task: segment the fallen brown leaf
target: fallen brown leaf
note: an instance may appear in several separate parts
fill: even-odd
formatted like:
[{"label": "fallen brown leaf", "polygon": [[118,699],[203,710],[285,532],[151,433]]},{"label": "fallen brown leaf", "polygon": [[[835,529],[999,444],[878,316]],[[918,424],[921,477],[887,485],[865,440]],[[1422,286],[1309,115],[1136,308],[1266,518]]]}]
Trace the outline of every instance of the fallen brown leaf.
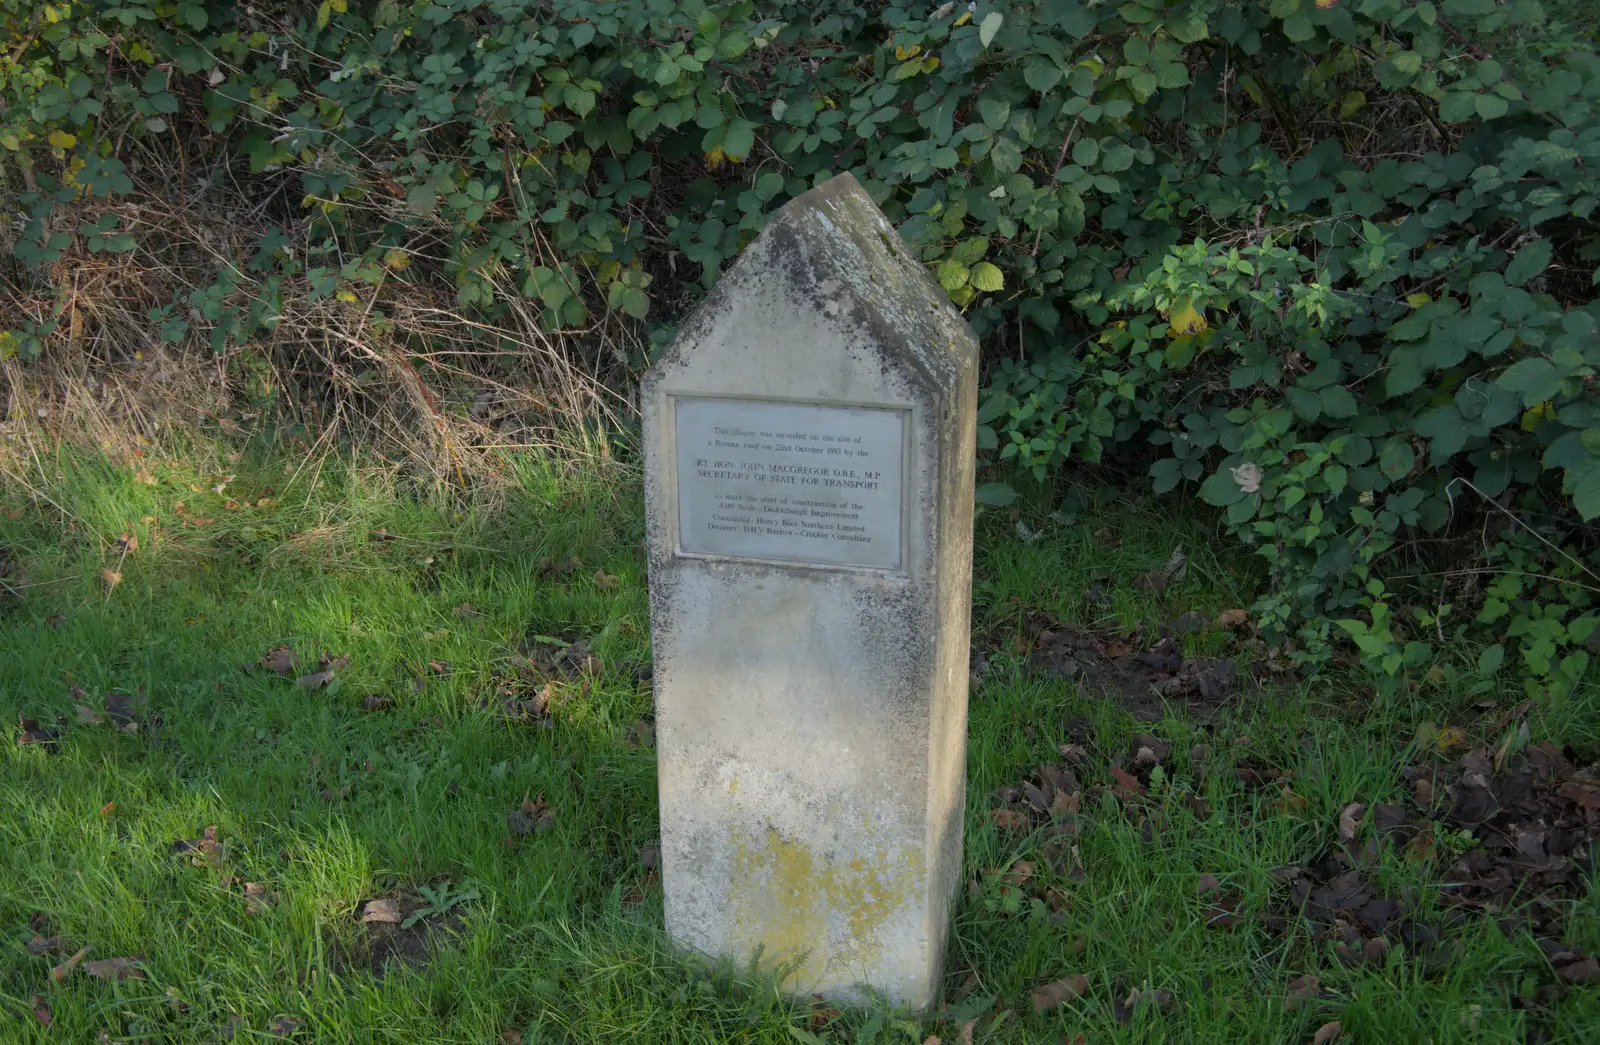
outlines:
[{"label": "fallen brown leaf", "polygon": [[991,809],[991,815],[996,825],[1003,830],[1018,833],[1026,833],[1029,828],[1029,821],[1023,814],[1013,809],[1003,807]]},{"label": "fallen brown leaf", "polygon": [[53,1018],[52,1013],[46,1000],[41,996],[36,994],[31,997],[30,1002],[31,1011],[40,1024],[46,1027],[52,1026]]},{"label": "fallen brown leaf", "polygon": [[116,542],[120,550],[125,554],[133,554],[137,552],[139,548],[139,543],[136,535],[130,531],[124,533],[118,538]]},{"label": "fallen brown leaf", "polygon": [[523,1037],[520,1031],[513,1028],[509,1028],[502,1031],[500,1035],[500,1039],[501,1045],[522,1045],[523,1041]]},{"label": "fallen brown leaf", "polygon": [[259,661],[260,666],[275,673],[285,675],[291,674],[298,665],[299,660],[288,645],[279,645],[268,650]]},{"label": "fallen brown leaf", "polygon": [[455,607],[453,611],[453,616],[457,619],[464,619],[481,615],[479,612],[470,602]]},{"label": "fallen brown leaf", "polygon": [[1273,807],[1282,813],[1293,815],[1304,813],[1310,804],[1306,797],[1298,794],[1288,787],[1284,787],[1279,796],[1273,803]]},{"label": "fallen brown leaf", "polygon": [[1205,896],[1217,892],[1221,887],[1221,882],[1215,875],[1208,873],[1203,873],[1196,884],[1195,891],[1197,895]]},{"label": "fallen brown leaf", "polygon": [[20,715],[19,720],[20,731],[17,737],[17,745],[22,746],[38,746],[48,753],[52,753],[58,748],[61,732],[58,728],[44,727],[36,720]]},{"label": "fallen brown leaf", "polygon": [[1186,794],[1183,798],[1183,803],[1198,820],[1205,821],[1211,816],[1212,810],[1209,802],[1203,798],[1192,794]]},{"label": "fallen brown leaf", "polygon": [[1292,978],[1286,985],[1286,994],[1285,1007],[1286,1011],[1293,1011],[1313,1002],[1319,994],[1320,978],[1310,974]]},{"label": "fallen brown leaf", "polygon": [[1089,988],[1089,977],[1081,973],[1072,975],[1037,988],[1032,993],[1032,1002],[1036,1012],[1040,1013],[1053,1009],[1066,1002],[1077,999],[1085,995]]},{"label": "fallen brown leaf", "polygon": [[603,590],[610,590],[617,586],[619,578],[615,575],[609,574],[602,569],[597,569],[594,575],[594,580],[597,586]]},{"label": "fallen brown leaf", "polygon": [[171,845],[172,852],[190,854],[191,862],[196,866],[220,866],[223,856],[223,848],[217,837],[218,830],[216,825],[209,825],[203,831],[200,837],[193,839],[179,840]]},{"label": "fallen brown leaf", "polygon": [[962,1024],[960,1028],[958,1041],[960,1045],[973,1045],[975,1028],[978,1022],[978,1018],[973,1018]]},{"label": "fallen brown leaf", "polygon": [[1347,845],[1353,843],[1359,831],[1359,826],[1366,809],[1366,804],[1354,802],[1345,806],[1340,812],[1338,831],[1340,841]]},{"label": "fallen brown leaf", "polygon": [[108,594],[114,590],[123,580],[122,574],[108,567],[101,570],[101,579],[103,586]]},{"label": "fallen brown leaf", "polygon": [[1600,809],[1600,781],[1589,777],[1590,770],[1583,770],[1561,784],[1557,791],[1560,796],[1588,809]]},{"label": "fallen brown leaf", "polygon": [[48,938],[36,935],[25,944],[30,954],[36,957],[41,957],[47,955],[62,955],[67,953],[67,945],[64,937],[57,936]]},{"label": "fallen brown leaf", "polygon": [[272,904],[265,884],[247,881],[244,885],[245,911],[246,915],[259,915]]},{"label": "fallen brown leaf", "polygon": [[303,690],[312,691],[322,688],[334,679],[337,671],[347,665],[351,659],[347,656],[324,660],[324,670],[300,677],[296,681],[297,686]]},{"label": "fallen brown leaf", "polygon": [[1600,959],[1591,957],[1584,960],[1566,965],[1559,970],[1559,978],[1565,982],[1573,984],[1593,984],[1600,983]]},{"label": "fallen brown leaf", "polygon": [[379,898],[370,901],[364,906],[361,918],[363,923],[398,924],[403,920],[395,900]]},{"label": "fallen brown leaf", "polygon": [[1058,790],[1054,795],[1049,812],[1053,819],[1062,819],[1075,815],[1080,811],[1081,805],[1082,792],[1078,791],[1068,794]]},{"label": "fallen brown leaf", "polygon": [[1312,1039],[1312,1045],[1327,1045],[1341,1037],[1342,1033],[1342,1027],[1340,1021],[1331,1021],[1318,1028]]},{"label": "fallen brown leaf", "polygon": [[1413,781],[1413,789],[1415,801],[1420,805],[1425,807],[1433,805],[1434,800],[1434,789],[1432,781],[1426,776],[1418,776]]},{"label": "fallen brown leaf", "polygon": [[369,712],[375,712],[387,710],[393,706],[393,698],[387,695],[379,694],[368,694],[361,702],[362,710]]},{"label": "fallen brown leaf", "polygon": [[284,1039],[290,1038],[297,1034],[304,1025],[304,1021],[301,1017],[289,1016],[279,1016],[268,1029],[268,1036],[273,1038]]},{"label": "fallen brown leaf", "polygon": [[623,895],[622,902],[632,904],[642,903],[648,893],[659,887],[660,883],[660,875],[654,871],[650,871],[637,880],[627,893]]},{"label": "fallen brown leaf", "polygon": [[143,979],[144,975],[139,966],[143,956],[130,956],[83,962],[83,969],[90,976],[110,980]]},{"label": "fallen brown leaf", "polygon": [[507,815],[506,821],[514,836],[524,836],[530,834],[542,834],[552,826],[555,812],[541,792],[536,799],[530,800],[526,795],[519,809]]},{"label": "fallen brown leaf", "polygon": [[109,816],[115,809],[116,804],[115,801],[108,801],[103,805],[99,811],[99,815],[103,817]]},{"label": "fallen brown leaf", "polygon": [[1010,868],[1001,879],[1004,884],[1019,887],[1023,886],[1033,877],[1034,866],[1030,861],[1017,860]]},{"label": "fallen brown leaf", "polygon": [[1114,765],[1110,769],[1113,780],[1112,791],[1119,798],[1125,801],[1130,801],[1144,795],[1145,789],[1138,779],[1118,766]]},{"label": "fallen brown leaf", "polygon": [[1221,629],[1230,630],[1249,624],[1250,614],[1247,609],[1229,609],[1221,612],[1216,619],[1215,625]]},{"label": "fallen brown leaf", "polygon": [[89,951],[90,947],[83,947],[64,962],[57,965],[51,970],[51,978],[56,983],[62,983],[83,960]]}]

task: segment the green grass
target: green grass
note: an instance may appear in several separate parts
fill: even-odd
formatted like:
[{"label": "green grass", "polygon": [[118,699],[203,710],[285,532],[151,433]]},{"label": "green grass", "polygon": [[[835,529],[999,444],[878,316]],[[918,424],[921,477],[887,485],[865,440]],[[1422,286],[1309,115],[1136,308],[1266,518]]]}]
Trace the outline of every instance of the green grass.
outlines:
[{"label": "green grass", "polygon": [[[0,547],[13,550],[15,597],[0,610],[0,878],[0,1041],[207,1042],[237,1023],[236,1040],[262,1040],[283,1016],[299,1019],[298,1041],[484,1043],[515,1027],[527,1042],[769,1042],[807,1041],[809,1004],[783,999],[760,970],[706,967],[678,956],[662,937],[660,897],[638,855],[656,837],[655,755],[629,729],[650,714],[648,622],[636,477],[620,466],[573,468],[535,457],[507,460],[502,490],[467,502],[416,493],[375,467],[203,447],[128,469],[64,450],[0,492]],[[1205,725],[1173,707],[1160,723],[1136,723],[1120,705],[1029,674],[1009,641],[1033,610],[1085,621],[1084,588],[1103,578],[1112,601],[1093,612],[1122,626],[1249,605],[1251,569],[1220,557],[1203,521],[1108,505],[1063,522],[1031,512],[1026,540],[1009,514],[980,520],[977,630],[999,649],[972,700],[966,878],[948,972],[956,1017],[985,1010],[976,1041],[1301,1042],[1336,1018],[1356,1042],[1470,1042],[1590,1040],[1600,1021],[1600,990],[1582,987],[1540,1010],[1524,1003],[1553,978],[1533,938],[1476,918],[1453,931],[1448,961],[1394,952],[1385,967],[1341,967],[1329,941],[1264,927],[1284,896],[1272,872],[1327,851],[1346,803],[1404,801],[1403,768],[1417,722],[1463,715],[1447,694],[1421,694],[1405,708],[1372,708],[1355,680],[1327,681],[1241,700]],[[1071,719],[1087,720],[1091,751],[1075,852],[1051,867],[1046,838],[1002,833],[988,815],[992,794],[1058,757]],[[415,898],[443,882],[477,895],[452,909],[424,962],[371,971],[359,910],[372,897]],[[600,670],[562,686],[552,728],[507,723],[491,699],[519,656],[554,649],[533,636],[590,641]],[[1136,815],[1105,793],[1107,766],[1145,729],[1173,744],[1170,780]],[[144,954],[146,979],[111,982],[78,973],[53,986],[53,963],[24,949],[35,912],[91,959]],[[958,1040],[955,1019],[849,1012],[817,1036],[839,1042]],[[76,722],[74,691],[143,693],[145,722],[136,734]],[[328,688],[312,691],[249,664],[286,642],[308,663],[324,652],[351,658]],[[1372,876],[1387,891],[1416,890],[1430,918],[1441,869],[1387,850]],[[1210,928],[1195,883],[1208,872],[1245,897],[1233,929]],[[1304,810],[1274,809],[1275,789],[1250,794],[1232,774],[1241,763],[1284,770]],[[1190,552],[1189,578],[1157,598],[1134,592],[1131,579],[1164,563],[1176,544]],[[1036,1015],[1029,994],[1043,983],[1080,971],[1092,977],[1087,997]],[[1592,888],[1566,920],[1569,943],[1600,952],[1600,899]],[[1112,987],[1172,990],[1171,1012],[1140,1008],[1126,1025],[1113,1013]],[[556,812],[548,832],[511,838],[505,816],[541,793]],[[1038,890],[1055,889],[1062,914],[984,874],[1031,861]],[[14,743],[18,716],[65,723],[56,752]],[[216,868],[171,848],[215,824],[224,849]],[[1317,1004],[1285,1011],[1286,983],[1307,972],[1322,978]],[[1220,655],[1225,644],[1214,632],[1184,639],[1191,654]],[[1185,791],[1205,792],[1215,813],[1201,822],[1181,802]],[[269,905],[248,912],[243,883],[265,886]],[[48,1030],[31,1013],[38,994],[54,1016]],[[1562,723],[1535,721],[1536,733],[1561,738]],[[372,694],[392,699],[389,711],[362,710]],[[139,549],[123,557],[116,539],[126,531]]]}]

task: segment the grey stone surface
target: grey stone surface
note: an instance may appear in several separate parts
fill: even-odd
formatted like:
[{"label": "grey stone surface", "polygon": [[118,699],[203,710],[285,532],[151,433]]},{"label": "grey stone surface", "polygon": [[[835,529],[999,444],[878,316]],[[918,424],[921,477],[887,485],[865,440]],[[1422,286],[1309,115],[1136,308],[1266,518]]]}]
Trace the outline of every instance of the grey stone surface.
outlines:
[{"label": "grey stone surface", "polygon": [[683,945],[783,972],[787,989],[856,1002],[870,986],[903,1005],[926,1006],[937,990],[960,873],[968,671],[977,351],[971,331],[854,179],[843,174],[788,204],[733,266],[648,375],[642,390],[664,882],[668,932]]}]

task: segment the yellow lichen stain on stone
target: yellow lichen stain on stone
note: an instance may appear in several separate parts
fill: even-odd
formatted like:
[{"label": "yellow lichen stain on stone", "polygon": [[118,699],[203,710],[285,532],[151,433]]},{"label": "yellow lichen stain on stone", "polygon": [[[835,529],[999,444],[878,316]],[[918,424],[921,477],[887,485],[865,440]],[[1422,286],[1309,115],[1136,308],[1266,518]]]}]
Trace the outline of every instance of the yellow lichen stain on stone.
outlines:
[{"label": "yellow lichen stain on stone", "polygon": [[833,864],[769,826],[760,839],[736,832],[734,878],[729,888],[746,956],[760,953],[764,965],[785,968],[784,986],[821,982],[835,965],[858,967],[872,963],[882,952],[881,930],[900,906],[913,900],[922,872],[921,852],[907,848],[894,855],[881,849],[870,857],[858,856],[842,864]]},{"label": "yellow lichen stain on stone", "polygon": [[736,771],[732,776],[728,786],[728,794],[735,795],[738,791],[740,779],[740,774]]}]

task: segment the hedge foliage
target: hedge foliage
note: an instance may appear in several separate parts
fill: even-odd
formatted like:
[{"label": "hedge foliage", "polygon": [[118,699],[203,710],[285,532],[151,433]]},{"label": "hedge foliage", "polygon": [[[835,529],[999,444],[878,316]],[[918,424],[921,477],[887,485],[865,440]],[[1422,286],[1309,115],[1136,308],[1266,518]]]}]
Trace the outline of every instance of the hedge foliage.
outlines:
[{"label": "hedge foliage", "polygon": [[[289,296],[348,296],[382,322],[384,301],[411,280],[450,280],[461,308],[493,317],[512,294],[536,301],[549,330],[580,330],[608,311],[650,323],[657,344],[780,203],[840,169],[854,170],[986,340],[980,450],[1013,484],[1074,462],[1139,455],[1156,492],[1185,490],[1222,509],[1228,530],[1271,564],[1273,592],[1256,606],[1265,634],[1315,663],[1348,637],[1387,686],[1435,682],[1489,690],[1509,652],[1532,694],[1566,694],[1587,672],[1600,567],[1590,521],[1600,514],[1600,418],[1596,411],[1600,65],[1588,27],[1563,21],[1536,0],[1167,0],[935,3],[721,3],[698,0],[263,0],[247,5],[208,0],[0,0],[8,44],[0,91],[4,179],[23,209],[11,250],[28,278],[59,289],[74,257],[133,248],[115,201],[173,186],[130,179],[129,154],[170,138],[224,159],[234,179],[283,196],[279,228],[209,285],[152,312],[152,325],[173,341],[203,333],[218,350],[270,331]],[[0,352],[35,357],[58,332],[58,320],[12,328]],[[1488,649],[1465,669],[1438,653],[1466,638]],[[984,487],[991,503],[1010,496],[1005,481]]]}]

